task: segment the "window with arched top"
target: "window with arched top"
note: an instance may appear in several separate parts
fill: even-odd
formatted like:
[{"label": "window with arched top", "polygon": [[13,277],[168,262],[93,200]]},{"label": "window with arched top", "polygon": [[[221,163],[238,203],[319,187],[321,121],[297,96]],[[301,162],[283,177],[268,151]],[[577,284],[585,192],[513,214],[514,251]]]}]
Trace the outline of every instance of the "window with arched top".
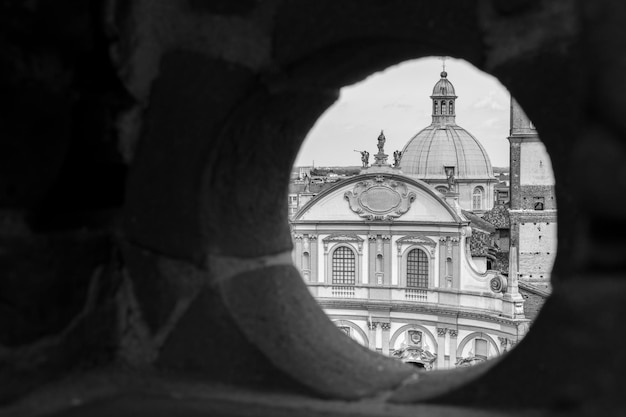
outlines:
[{"label": "window with arched top", "polygon": [[453,103],[452,99],[450,102],[449,100],[448,107],[448,112],[450,115],[454,114]]},{"label": "window with arched top", "polygon": [[355,254],[349,247],[342,246],[333,251],[332,262],[332,284],[337,285],[355,285],[356,279],[356,265]]},{"label": "window with arched top", "polygon": [[473,191],[472,200],[472,209],[475,210],[482,210],[483,191],[482,187],[475,187]]},{"label": "window with arched top", "polygon": [[447,107],[445,101],[442,100],[441,103],[441,114],[447,114]]},{"label": "window with arched top", "polygon": [[438,103],[437,101],[433,101],[433,114],[436,115],[438,114]]},{"label": "window with arched top", "polygon": [[406,264],[406,269],[407,273],[406,278],[407,287],[418,288],[428,288],[428,259],[426,254],[423,250],[415,248],[408,253]]}]

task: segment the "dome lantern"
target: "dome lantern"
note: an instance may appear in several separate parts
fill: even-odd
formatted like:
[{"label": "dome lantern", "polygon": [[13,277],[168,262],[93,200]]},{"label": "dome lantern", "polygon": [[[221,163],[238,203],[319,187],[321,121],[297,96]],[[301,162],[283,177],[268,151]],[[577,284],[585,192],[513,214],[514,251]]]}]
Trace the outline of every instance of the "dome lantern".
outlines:
[{"label": "dome lantern", "polygon": [[444,69],[440,74],[441,78],[434,86],[432,95],[430,97],[433,103],[432,112],[432,124],[441,126],[448,125],[452,125],[456,124],[455,119],[455,102],[456,98],[454,86],[452,84],[447,78],[447,73]]}]

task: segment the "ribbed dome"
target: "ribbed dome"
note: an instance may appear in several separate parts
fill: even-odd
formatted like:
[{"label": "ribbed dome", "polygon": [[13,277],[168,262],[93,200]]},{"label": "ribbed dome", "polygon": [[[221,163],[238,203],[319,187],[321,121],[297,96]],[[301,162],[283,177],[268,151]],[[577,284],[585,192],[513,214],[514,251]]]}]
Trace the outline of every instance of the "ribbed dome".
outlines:
[{"label": "ribbed dome", "polygon": [[455,124],[439,125],[432,124],[421,131],[410,140],[403,149],[400,167],[403,173],[423,180],[434,179],[446,180],[445,166],[455,166],[455,179],[489,179],[494,178],[491,162],[486,151],[476,138],[464,129]]},{"label": "ribbed dome", "polygon": [[456,97],[454,87],[451,82],[447,78],[447,72],[443,71],[441,74],[441,79],[434,85],[432,96],[435,97]]}]

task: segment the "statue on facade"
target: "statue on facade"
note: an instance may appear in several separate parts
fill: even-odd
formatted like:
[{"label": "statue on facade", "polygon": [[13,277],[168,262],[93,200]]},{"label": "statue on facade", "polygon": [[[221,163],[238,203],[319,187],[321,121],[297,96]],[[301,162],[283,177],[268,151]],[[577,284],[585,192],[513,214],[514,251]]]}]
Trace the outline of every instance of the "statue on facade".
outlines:
[{"label": "statue on facade", "polygon": [[304,183],[304,192],[306,193],[310,193],[310,178],[309,176],[305,174]]},{"label": "statue on facade", "polygon": [[365,151],[357,151],[355,152],[360,152],[361,155],[362,167],[365,168],[368,166],[369,162],[369,152]]},{"label": "statue on facade", "polygon": [[378,138],[378,145],[377,143],[378,151],[381,154],[385,153],[384,152],[384,145],[386,141],[386,139],[382,130]]},{"label": "statue on facade", "polygon": [[399,167],[402,154],[402,152],[398,150],[397,150],[393,152],[394,162],[394,167]]},{"label": "statue on facade", "polygon": [[454,174],[454,167],[445,167],[447,179],[448,188],[449,192],[455,192],[456,190],[456,182]]}]

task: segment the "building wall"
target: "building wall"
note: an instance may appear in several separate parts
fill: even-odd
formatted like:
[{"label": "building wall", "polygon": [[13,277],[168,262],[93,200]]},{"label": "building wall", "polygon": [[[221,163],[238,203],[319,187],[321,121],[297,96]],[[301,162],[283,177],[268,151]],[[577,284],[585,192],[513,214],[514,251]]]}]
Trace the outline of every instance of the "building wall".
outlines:
[{"label": "building wall", "polygon": [[433,369],[443,369],[454,368],[458,359],[476,356],[475,343],[478,338],[487,341],[487,358],[495,358],[518,342],[527,327],[523,326],[519,328],[519,337],[517,325],[494,322],[487,326],[475,319],[453,318],[449,316],[429,313],[413,314],[392,311],[388,312],[377,311],[373,312],[365,306],[351,310],[343,308],[323,308],[333,323],[343,329],[349,327],[349,336],[359,343],[381,353],[389,355],[403,346],[412,344],[409,338],[409,331],[418,331],[422,333],[422,348],[437,355]]},{"label": "building wall", "polygon": [[527,185],[535,185],[554,186],[555,182],[550,158],[543,143],[538,141],[525,141],[520,149],[520,183],[522,186]]}]

